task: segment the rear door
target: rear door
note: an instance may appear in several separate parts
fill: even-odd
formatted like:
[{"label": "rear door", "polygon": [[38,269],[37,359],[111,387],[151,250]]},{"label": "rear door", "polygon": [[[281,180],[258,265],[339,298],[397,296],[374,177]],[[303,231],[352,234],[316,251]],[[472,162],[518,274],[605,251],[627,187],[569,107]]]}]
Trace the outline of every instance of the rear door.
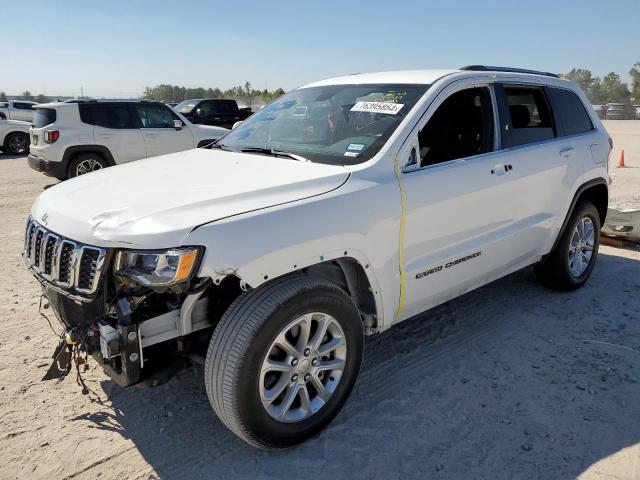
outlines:
[{"label": "rear door", "polygon": [[175,128],[174,120],[182,122],[176,114],[168,106],[157,104],[136,104],[133,106],[137,118],[137,122],[139,122],[147,153],[147,157],[151,157],[195,148],[194,138],[192,133],[189,128],[184,128],[184,124],[179,130]]},{"label": "rear door", "polygon": [[587,162],[582,164],[585,170],[598,166],[605,167],[608,158],[609,148],[608,137],[601,135],[593,135],[595,128],[584,105],[576,93],[571,90],[557,87],[547,87],[546,91],[551,101],[556,121],[559,139],[558,144],[564,155],[577,158]]},{"label": "rear door", "polygon": [[94,124],[94,138],[96,144],[105,146],[111,153],[116,164],[119,164],[141,159],[147,156],[145,145],[142,134],[135,121],[130,105],[126,103],[96,103],[80,106],[81,118],[84,123]]},{"label": "rear door", "polygon": [[214,123],[211,124],[213,125],[231,129],[234,123],[242,119],[239,112],[236,102],[232,100],[220,100],[215,102],[214,111]]},{"label": "rear door", "polygon": [[580,158],[584,153],[578,145],[558,139],[560,126],[553,112],[547,88],[541,85],[518,83],[497,83],[496,88],[501,131],[501,147],[511,168],[509,174],[512,178],[517,194],[510,198],[522,228],[522,245],[527,252],[533,252],[539,256],[548,253],[563,220],[576,184],[582,179],[583,169]]},{"label": "rear door", "polygon": [[12,109],[11,118],[15,120],[18,120],[31,122],[35,113],[33,109],[33,103],[29,102],[14,102],[13,104],[14,108]]}]

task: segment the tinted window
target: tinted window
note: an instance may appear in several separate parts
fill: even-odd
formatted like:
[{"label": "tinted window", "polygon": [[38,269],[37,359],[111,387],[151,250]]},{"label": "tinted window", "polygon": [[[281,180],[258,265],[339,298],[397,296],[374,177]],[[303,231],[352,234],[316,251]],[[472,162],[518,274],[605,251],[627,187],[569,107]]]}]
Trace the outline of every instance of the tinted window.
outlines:
[{"label": "tinted window", "polygon": [[32,124],[33,124],[34,128],[41,128],[51,124],[55,122],[56,118],[56,110],[50,109],[38,108],[36,110]]},{"label": "tinted window", "polygon": [[232,101],[217,101],[213,103],[213,109],[214,113],[231,114],[235,113],[237,110],[237,105]]},{"label": "tinted window", "polygon": [[211,115],[213,112],[213,102],[208,101],[204,101],[199,104],[197,110],[198,110],[200,115],[203,116]]},{"label": "tinted window", "polygon": [[455,93],[446,99],[439,107],[419,134],[420,158],[420,166],[426,166],[485,153],[492,150],[493,134],[493,114],[489,91],[485,88],[474,88]]},{"label": "tinted window", "polygon": [[167,107],[160,105],[136,105],[135,107],[138,117],[143,128],[174,128],[174,120],[179,120],[179,118]]},{"label": "tinted window", "polygon": [[14,102],[14,108],[19,109],[26,109],[31,110],[33,105],[32,103],[26,103],[18,102]]},{"label": "tinted window", "polygon": [[[525,86],[505,86],[502,95],[498,95],[506,105],[502,106],[501,113],[506,117],[503,122],[503,146],[510,147],[554,138],[555,134],[549,107],[542,88]],[[497,88],[497,93],[501,90]]]},{"label": "tinted window", "polygon": [[583,104],[577,95],[573,91],[556,88],[549,88],[550,95],[555,113],[559,121],[563,128],[563,135],[570,135],[589,131],[593,129],[591,120]]},{"label": "tinted window", "polygon": [[[131,116],[128,106],[124,105],[95,104],[88,107],[90,111],[90,118],[88,122],[97,126],[114,129],[130,129],[135,128]],[[84,118],[83,117],[81,108],[81,117],[84,121],[89,116],[85,111]]]}]

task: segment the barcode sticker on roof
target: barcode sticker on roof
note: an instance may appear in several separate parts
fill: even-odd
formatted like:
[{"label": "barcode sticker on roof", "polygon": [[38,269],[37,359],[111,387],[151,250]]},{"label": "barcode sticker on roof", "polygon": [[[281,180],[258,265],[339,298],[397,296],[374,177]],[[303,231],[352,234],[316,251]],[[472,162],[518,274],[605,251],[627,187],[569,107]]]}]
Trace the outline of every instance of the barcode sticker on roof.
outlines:
[{"label": "barcode sticker on roof", "polygon": [[360,112],[379,113],[395,115],[401,110],[404,104],[395,103],[389,102],[358,102],[352,107],[351,111],[356,112]]}]

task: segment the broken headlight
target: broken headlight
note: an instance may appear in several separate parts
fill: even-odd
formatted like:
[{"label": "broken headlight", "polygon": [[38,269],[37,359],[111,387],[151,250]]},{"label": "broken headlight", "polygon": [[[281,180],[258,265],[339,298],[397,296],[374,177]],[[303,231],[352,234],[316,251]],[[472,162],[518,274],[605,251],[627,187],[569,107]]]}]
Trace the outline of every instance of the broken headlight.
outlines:
[{"label": "broken headlight", "polygon": [[144,286],[152,287],[157,286],[168,286],[183,282],[191,278],[199,259],[201,250],[197,247],[181,247],[162,251],[137,250],[123,250],[118,252],[115,265],[115,271],[117,275],[130,278]]}]

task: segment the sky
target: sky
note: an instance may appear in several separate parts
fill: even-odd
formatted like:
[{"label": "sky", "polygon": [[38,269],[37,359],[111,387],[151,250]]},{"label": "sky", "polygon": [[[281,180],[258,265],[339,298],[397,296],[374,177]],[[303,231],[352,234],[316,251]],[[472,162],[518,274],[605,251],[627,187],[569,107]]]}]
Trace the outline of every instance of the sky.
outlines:
[{"label": "sky", "polygon": [[455,68],[470,64],[502,65],[564,73],[575,67],[587,68],[600,77],[613,70],[629,81],[628,71],[640,58],[640,38],[638,31],[640,0],[467,1],[371,0],[367,1],[305,0],[291,1],[119,0],[0,0],[2,23],[0,30],[0,90],[15,96],[28,89],[32,94],[63,95],[85,95],[99,97],[127,97],[141,95],[145,87],[165,83],[194,87],[228,88],[250,81],[254,88],[289,90],[306,83],[343,74],[400,69]]}]

